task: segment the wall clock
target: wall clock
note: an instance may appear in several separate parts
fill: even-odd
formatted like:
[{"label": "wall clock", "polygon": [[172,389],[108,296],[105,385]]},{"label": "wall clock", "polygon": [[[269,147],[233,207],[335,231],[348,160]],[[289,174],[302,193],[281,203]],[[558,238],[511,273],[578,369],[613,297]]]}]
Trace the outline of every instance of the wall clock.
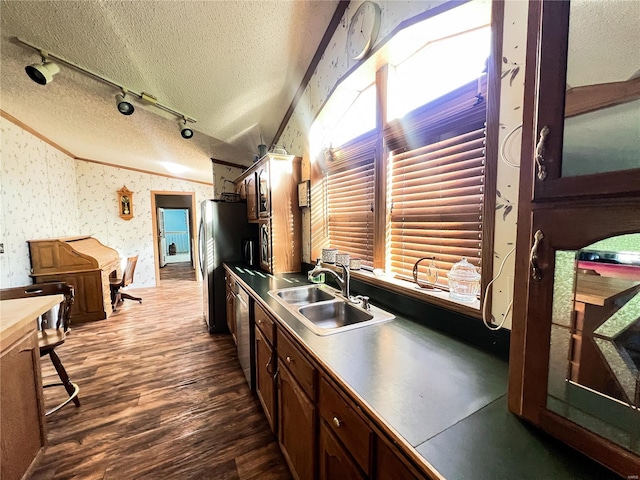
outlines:
[{"label": "wall clock", "polygon": [[369,1],[365,1],[357,9],[351,20],[347,34],[347,52],[350,57],[355,60],[360,60],[365,57],[373,45],[379,31],[381,15],[381,9],[376,3]]},{"label": "wall clock", "polygon": [[129,220],[133,218],[133,203],[132,199],[133,195],[133,192],[127,189],[125,185],[119,190],[117,191],[118,195],[119,215],[123,220]]}]

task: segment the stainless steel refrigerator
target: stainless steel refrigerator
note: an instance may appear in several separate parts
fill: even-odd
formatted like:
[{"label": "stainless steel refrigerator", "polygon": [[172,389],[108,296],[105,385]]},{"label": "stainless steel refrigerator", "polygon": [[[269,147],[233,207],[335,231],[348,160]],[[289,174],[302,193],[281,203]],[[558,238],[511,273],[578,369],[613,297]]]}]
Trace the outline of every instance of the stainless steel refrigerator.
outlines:
[{"label": "stainless steel refrigerator", "polygon": [[239,262],[242,258],[242,239],[257,237],[257,225],[247,223],[246,202],[225,202],[217,200],[204,200],[201,205],[201,217],[199,229],[199,249],[200,267],[203,278],[203,309],[204,317],[210,333],[229,331],[226,324],[226,312],[225,279],[223,262]]}]

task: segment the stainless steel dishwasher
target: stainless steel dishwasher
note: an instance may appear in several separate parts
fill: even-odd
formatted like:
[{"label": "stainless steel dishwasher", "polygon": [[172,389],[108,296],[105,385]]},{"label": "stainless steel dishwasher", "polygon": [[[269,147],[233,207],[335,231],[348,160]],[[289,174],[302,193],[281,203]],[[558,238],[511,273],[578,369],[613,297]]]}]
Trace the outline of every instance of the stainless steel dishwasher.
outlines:
[{"label": "stainless steel dishwasher", "polygon": [[240,285],[236,284],[236,299],[235,304],[236,330],[237,350],[239,361],[250,388],[253,388],[251,360],[251,347],[252,343],[251,338],[250,318],[249,301],[249,297],[247,293]]}]

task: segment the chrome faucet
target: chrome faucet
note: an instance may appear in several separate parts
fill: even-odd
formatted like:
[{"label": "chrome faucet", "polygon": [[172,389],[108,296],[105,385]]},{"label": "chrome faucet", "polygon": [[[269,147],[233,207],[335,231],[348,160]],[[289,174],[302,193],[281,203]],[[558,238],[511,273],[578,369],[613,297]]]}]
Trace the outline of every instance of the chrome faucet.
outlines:
[{"label": "chrome faucet", "polygon": [[337,272],[332,269],[328,268],[322,266],[322,262],[320,258],[318,258],[315,266],[308,274],[309,279],[323,273],[332,275],[336,280],[341,290],[343,296],[349,301],[350,299],[350,273],[348,265],[341,265],[342,269],[342,278]]}]

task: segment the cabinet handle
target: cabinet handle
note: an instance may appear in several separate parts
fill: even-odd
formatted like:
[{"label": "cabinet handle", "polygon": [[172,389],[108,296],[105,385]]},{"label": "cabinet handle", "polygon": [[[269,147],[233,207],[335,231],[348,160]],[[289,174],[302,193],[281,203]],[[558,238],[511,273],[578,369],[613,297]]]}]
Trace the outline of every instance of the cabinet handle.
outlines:
[{"label": "cabinet handle", "polygon": [[262,325],[262,320],[260,319],[258,319],[257,322],[258,325]]},{"label": "cabinet handle", "polygon": [[278,380],[279,372],[279,365],[275,373],[274,372],[273,378],[276,388],[280,388],[280,385]]},{"label": "cabinet handle", "polygon": [[336,428],[340,428],[342,425],[342,421],[336,416],[334,416],[332,420],[332,421]]},{"label": "cabinet handle", "polygon": [[537,176],[540,181],[544,181],[547,177],[547,173],[546,168],[544,164],[544,154],[546,138],[549,133],[549,127],[545,125],[540,132],[540,136],[539,140],[537,144],[534,158],[536,163],[537,171]]},{"label": "cabinet handle", "polygon": [[544,235],[541,230],[537,230],[534,235],[534,243],[531,250],[530,255],[530,263],[532,270],[531,274],[533,279],[537,280],[541,280],[542,276],[541,270],[538,264],[538,250],[540,242],[544,239]]},{"label": "cabinet handle", "polygon": [[286,359],[285,359],[287,363],[288,364],[289,364],[293,361],[292,360],[290,356],[286,356]]},{"label": "cabinet handle", "polygon": [[269,368],[273,360],[274,356],[273,353],[265,366],[266,372],[273,375]]}]

